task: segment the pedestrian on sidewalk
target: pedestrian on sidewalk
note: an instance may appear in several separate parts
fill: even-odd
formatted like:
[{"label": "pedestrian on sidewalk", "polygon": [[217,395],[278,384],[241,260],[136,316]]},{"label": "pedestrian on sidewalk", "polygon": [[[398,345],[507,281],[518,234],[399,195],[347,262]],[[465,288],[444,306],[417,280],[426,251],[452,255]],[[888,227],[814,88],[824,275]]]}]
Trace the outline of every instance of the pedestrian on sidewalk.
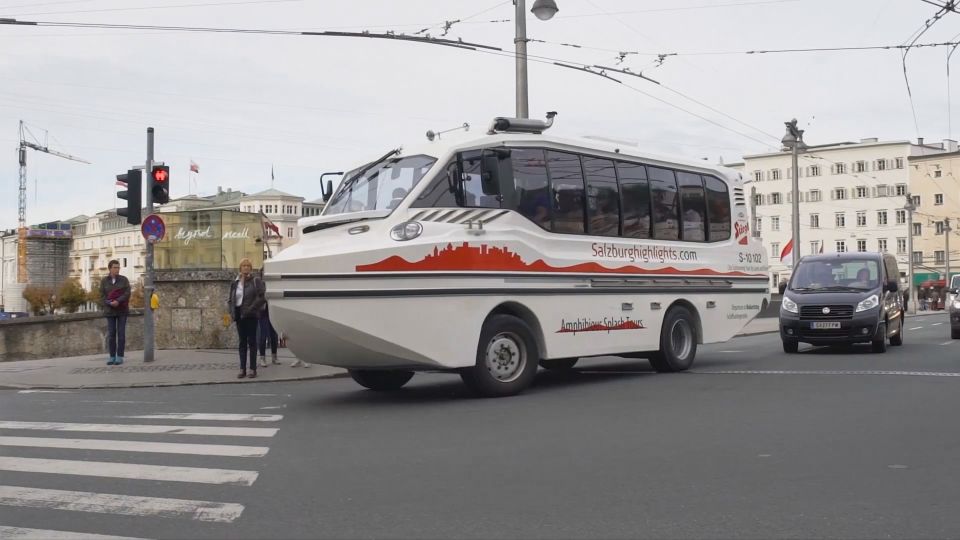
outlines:
[{"label": "pedestrian on sidewalk", "polygon": [[[271,352],[271,363],[274,365],[279,365],[278,354],[278,344],[279,340],[278,335],[271,323],[269,316],[269,303],[265,301],[263,310],[260,315],[259,322],[258,343],[261,367],[267,367],[266,352],[266,345],[269,338]],[[261,270],[261,279],[263,274]]]},{"label": "pedestrian on sidewalk", "polygon": [[[233,320],[236,324],[239,338],[239,351],[241,371],[237,378],[255,378],[257,371],[256,357],[257,353],[257,332],[259,316],[265,304],[265,287],[262,280],[253,273],[252,262],[247,258],[240,260],[238,277],[232,282],[228,299],[228,306]],[[246,372],[249,357],[250,375]]]},{"label": "pedestrian on sidewalk", "polygon": [[103,305],[107,322],[107,334],[108,346],[110,357],[106,365],[119,365],[123,363],[125,351],[125,330],[129,309],[129,301],[131,293],[131,288],[128,279],[120,274],[120,265],[118,260],[111,260],[108,264],[109,275],[103,278],[100,285],[101,300]]}]

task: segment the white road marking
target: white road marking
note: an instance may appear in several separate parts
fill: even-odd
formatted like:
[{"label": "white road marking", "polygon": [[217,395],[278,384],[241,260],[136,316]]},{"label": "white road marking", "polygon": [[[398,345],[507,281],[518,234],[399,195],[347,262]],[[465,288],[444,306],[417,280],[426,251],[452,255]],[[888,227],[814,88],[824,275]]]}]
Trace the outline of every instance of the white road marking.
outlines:
[{"label": "white road marking", "polygon": [[911,328],[909,330],[913,331],[914,330],[918,330],[924,328],[921,326],[917,327]]},{"label": "white road marking", "polygon": [[55,390],[42,390],[38,389],[32,390],[29,389],[25,390],[20,390],[16,393],[21,394],[44,393],[75,393],[71,391]]},{"label": "white road marking", "polygon": [[0,471],[55,474],[177,482],[188,482],[209,484],[252,485],[258,477],[258,473],[254,471],[152,465],[125,463],[50,459],[0,456]]},{"label": "white road marking", "polygon": [[720,353],[741,353],[745,351],[737,350],[721,350]]},{"label": "white road marking", "polygon": [[160,404],[165,402],[155,401],[143,401],[121,400],[83,400],[82,403],[102,403],[125,404]]},{"label": "white road marking", "polygon": [[281,409],[286,408],[286,405],[279,405],[277,406],[267,406],[259,408],[262,410],[270,410]]},{"label": "white road marking", "polygon": [[123,515],[174,518],[187,518],[200,521],[229,523],[239,518],[244,509],[242,504],[180,499],[135,496],[77,491],[32,488],[15,486],[0,486],[0,505]]},{"label": "white road marking", "polygon": [[66,431],[96,432],[135,433],[182,435],[226,436],[261,437],[273,437],[278,430],[273,428],[222,427],[157,425],[64,423],[50,422],[34,422],[0,421],[0,429],[39,430]]},{"label": "white road marking", "polygon": [[75,532],[14,527],[0,526],[0,538],[7,540],[144,540],[138,538]]},{"label": "white road marking", "polygon": [[953,341],[949,341],[939,344],[942,346],[948,346],[953,344],[955,342]]},{"label": "white road marking", "polygon": [[228,414],[206,413],[164,413],[162,414],[134,415],[130,416],[118,416],[118,418],[145,419],[169,419],[184,420],[207,421],[240,421],[263,422],[274,422],[282,419],[283,415],[257,414]]},{"label": "white road marking", "polygon": [[760,375],[876,375],[899,376],[953,377],[960,377],[960,373],[954,372],[922,372],[900,371],[873,371],[869,370],[855,371],[810,371],[788,370],[737,370],[709,371],[691,370],[687,373],[702,374],[737,374]]},{"label": "white road marking", "polygon": [[0,436],[0,446],[60,448],[84,450],[97,450],[131,452],[140,452],[201,455],[237,457],[262,457],[268,453],[269,447],[204,444],[172,443],[118,440],[57,438],[41,437],[24,437]]},{"label": "white road marking", "polygon": [[944,324],[943,322],[940,322],[936,323],[932,323],[932,326],[938,326]]}]

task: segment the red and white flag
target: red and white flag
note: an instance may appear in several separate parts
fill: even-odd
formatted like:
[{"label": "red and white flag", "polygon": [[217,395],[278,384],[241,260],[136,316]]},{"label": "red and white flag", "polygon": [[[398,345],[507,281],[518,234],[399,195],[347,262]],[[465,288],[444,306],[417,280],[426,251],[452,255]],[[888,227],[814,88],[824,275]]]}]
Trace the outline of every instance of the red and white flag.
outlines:
[{"label": "red and white flag", "polygon": [[791,261],[792,263],[793,240],[791,239],[783,248],[780,254],[781,261],[787,260],[787,257],[791,257]]},{"label": "red and white flag", "polygon": [[191,160],[190,163],[190,171],[195,173],[199,173],[199,166],[195,162]]},{"label": "red and white flag", "polygon": [[271,221],[269,219],[263,212],[260,212],[263,226],[266,229],[272,230],[277,236],[280,236],[280,229]]},{"label": "red and white flag", "polygon": [[123,181],[118,180],[114,183],[118,186],[122,187],[127,188],[128,186],[127,182],[123,182]]}]

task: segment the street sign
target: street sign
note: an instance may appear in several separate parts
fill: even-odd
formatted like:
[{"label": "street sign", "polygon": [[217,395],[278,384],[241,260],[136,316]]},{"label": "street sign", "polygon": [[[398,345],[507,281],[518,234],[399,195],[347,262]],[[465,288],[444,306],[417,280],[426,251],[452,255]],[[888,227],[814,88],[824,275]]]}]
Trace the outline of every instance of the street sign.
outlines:
[{"label": "street sign", "polygon": [[165,235],[165,225],[161,217],[156,214],[152,214],[143,219],[141,226],[141,231],[143,236],[147,241],[149,243],[153,244],[163,239]]}]

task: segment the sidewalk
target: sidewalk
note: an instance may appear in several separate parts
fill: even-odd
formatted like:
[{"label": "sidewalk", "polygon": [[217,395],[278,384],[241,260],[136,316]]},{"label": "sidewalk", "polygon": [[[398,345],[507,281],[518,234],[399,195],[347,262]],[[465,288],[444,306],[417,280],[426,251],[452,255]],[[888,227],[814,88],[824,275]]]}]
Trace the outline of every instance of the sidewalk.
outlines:
[{"label": "sidewalk", "polygon": [[154,363],[142,362],[142,351],[131,351],[122,366],[107,366],[105,355],[58,358],[53,359],[0,362],[0,388],[41,389],[118,388],[231,383],[247,383],[317,379],[344,376],[346,371],[338,368],[316,365],[306,368],[289,366],[295,359],[287,349],[281,349],[278,356],[281,364],[258,369],[257,378],[253,380],[235,378],[239,372],[238,353],[233,350],[156,350]]}]

